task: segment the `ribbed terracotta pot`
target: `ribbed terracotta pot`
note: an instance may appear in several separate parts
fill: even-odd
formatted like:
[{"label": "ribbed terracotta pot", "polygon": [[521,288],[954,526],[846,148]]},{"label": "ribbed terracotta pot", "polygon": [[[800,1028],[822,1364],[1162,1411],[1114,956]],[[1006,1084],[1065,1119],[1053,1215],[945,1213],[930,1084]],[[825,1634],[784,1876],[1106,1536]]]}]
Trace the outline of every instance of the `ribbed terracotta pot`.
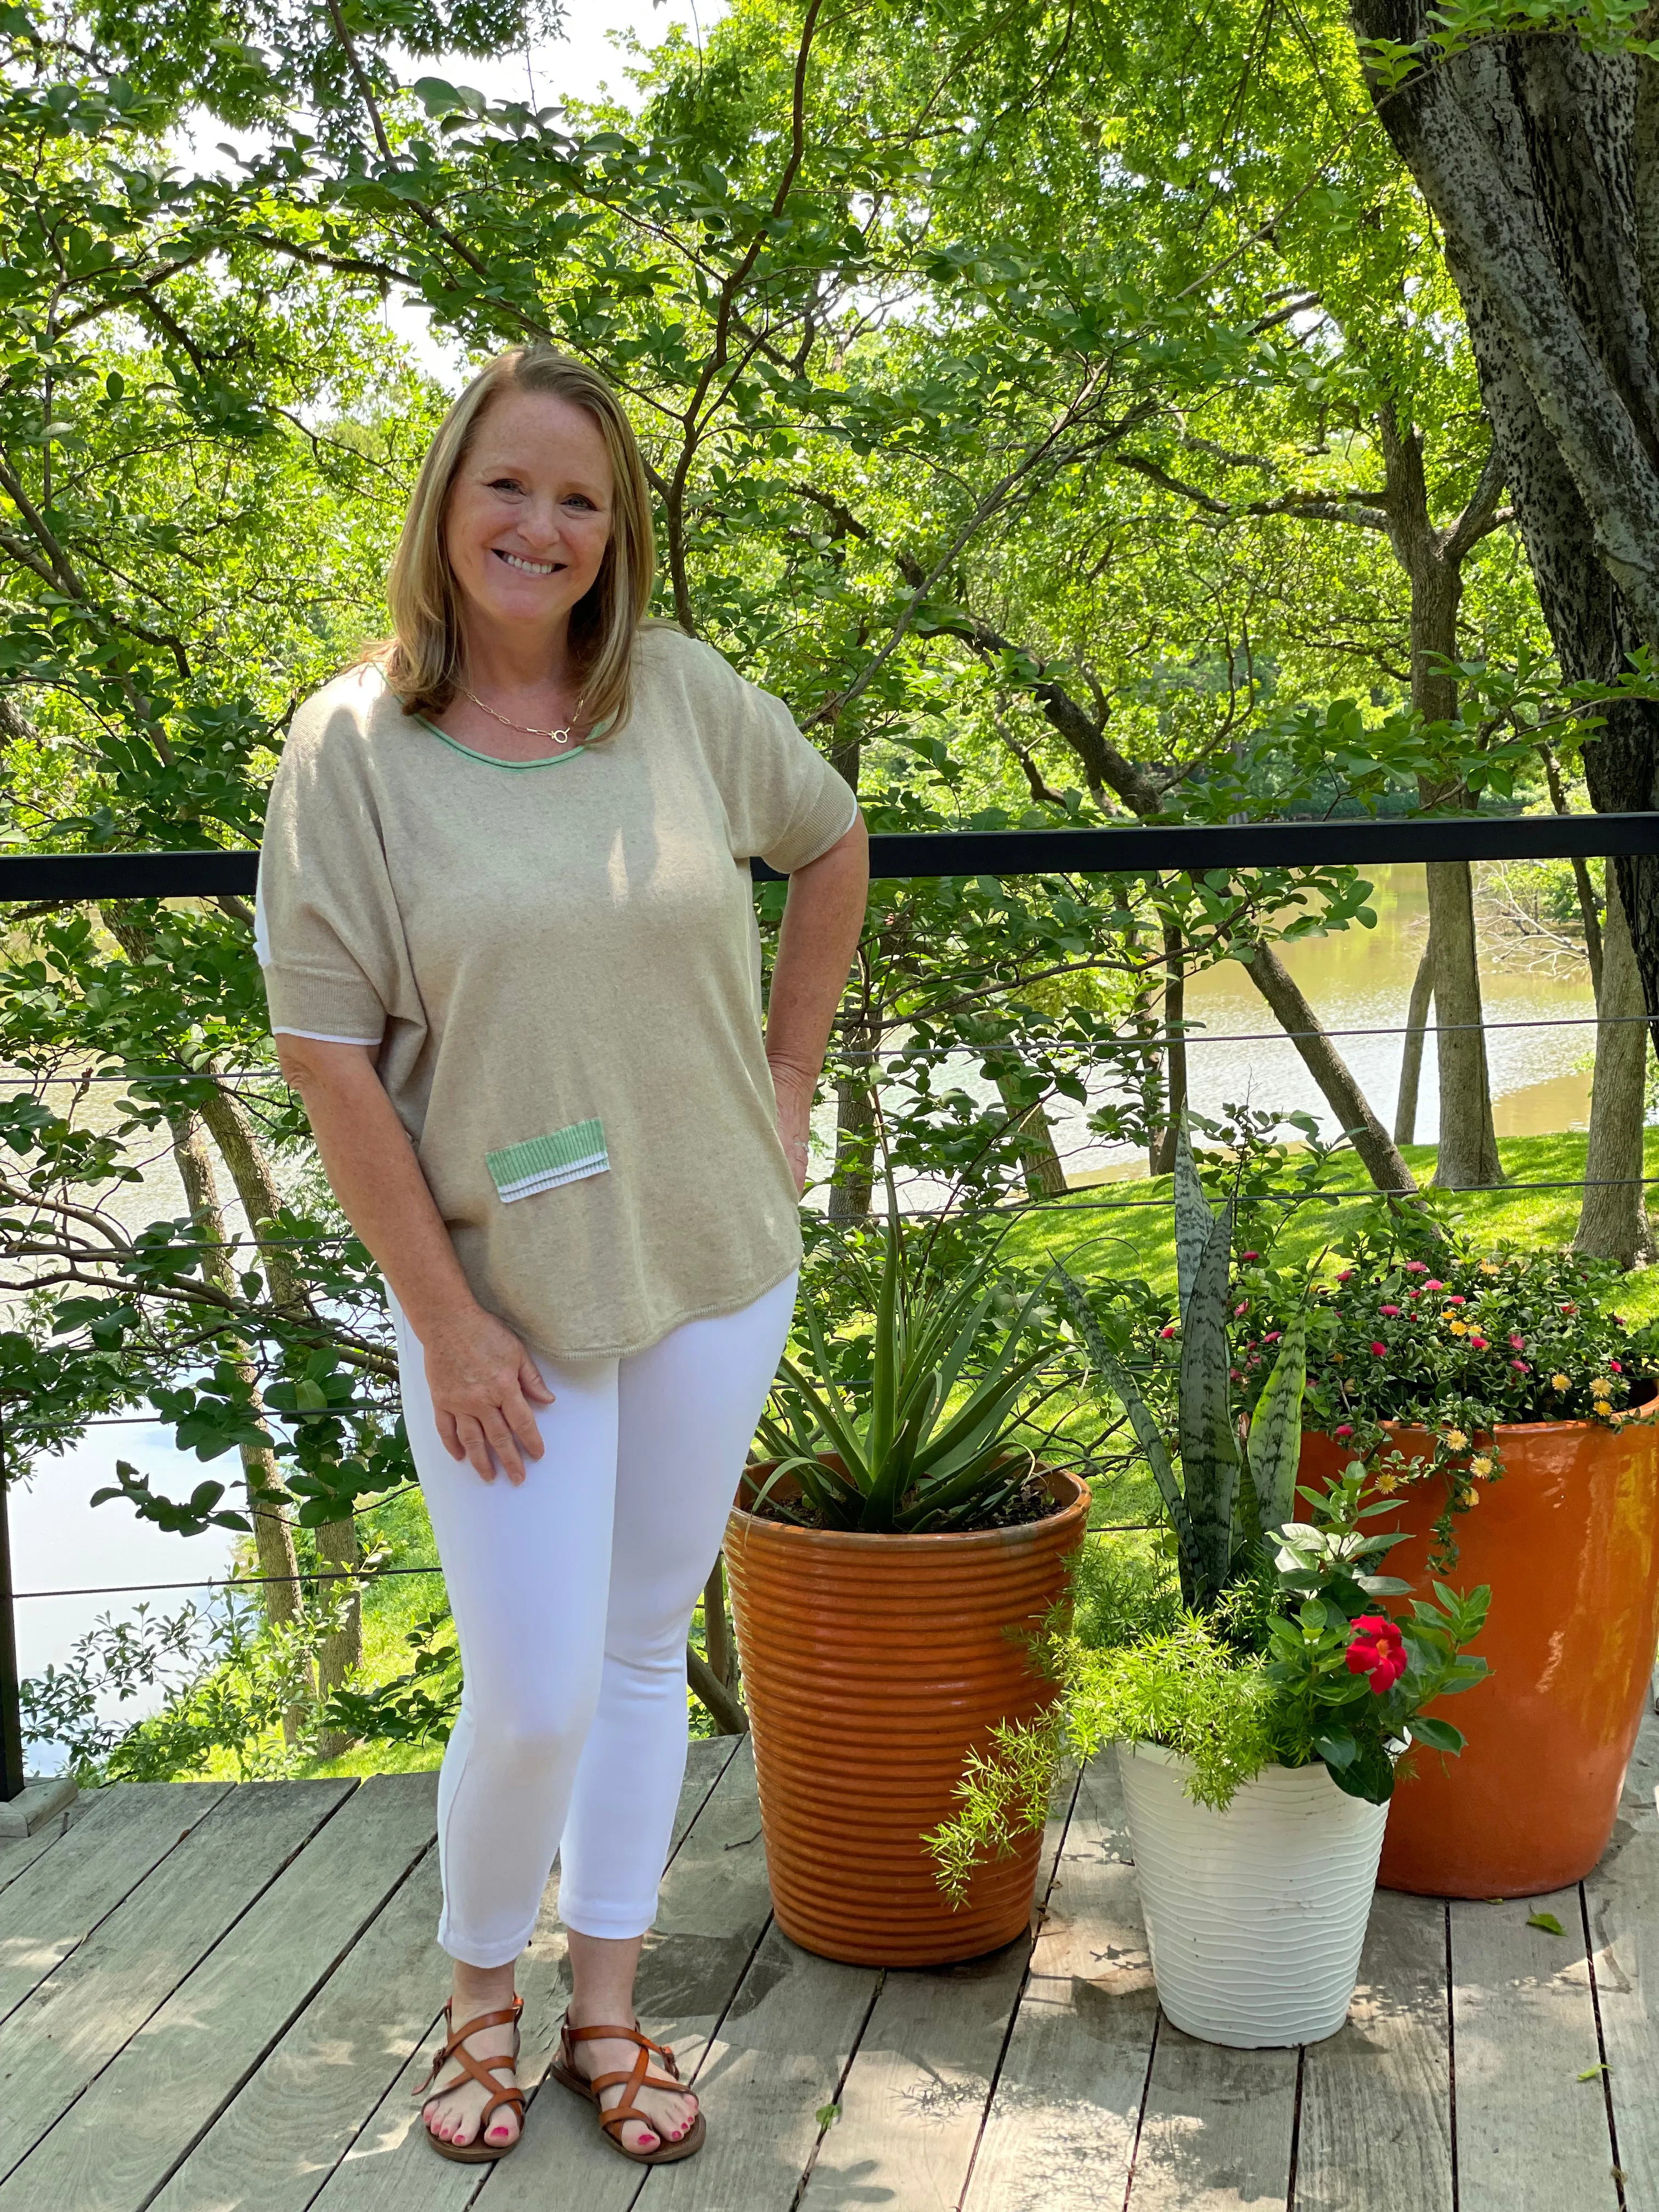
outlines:
[{"label": "ribbed terracotta pot", "polygon": [[727,1575],[752,1730],[769,1877],[778,1924],[796,1944],[830,1959],[862,1965],[923,1966],[973,1957],[1014,1940],[1029,1924],[1041,1838],[1035,1834],[975,1873],[965,1903],[954,1911],[938,1887],[935,1863],[922,1838],[959,1809],[955,1792],[969,1749],[985,1747],[997,1723],[1034,1719],[1054,1692],[1030,1668],[1022,1632],[1035,1630],[1065,1593],[1069,1559],[1083,1541],[1090,1494],[1075,1476],[1051,1471],[1043,1475],[1061,1510],[1016,1528],[908,1537],[809,1530],[758,1517],[742,1508],[757,1469],[747,1474],[725,1540]]},{"label": "ribbed terracotta pot", "polygon": [[[1589,1421],[1504,1425],[1498,1431],[1504,1479],[1480,1487],[1479,1506],[1455,1520],[1459,1562],[1447,1580],[1460,1589],[1491,1585],[1490,1619],[1474,1648],[1488,1659],[1492,1679],[1436,1708],[1464,1732],[1467,1747],[1455,1758],[1415,1749],[1412,1773],[1397,1783],[1378,1875],[1383,1887],[1424,1894],[1482,1899],[1546,1893],[1576,1883],[1594,1867],[1607,1844],[1650,1683],[1659,1634],[1659,1425],[1648,1412],[1616,1431]],[[1409,1540],[1389,1553],[1382,1570],[1428,1586],[1431,1525],[1446,1502],[1438,1480],[1404,1493],[1395,1512],[1368,1524],[1376,1531],[1405,1530]],[[1311,1431],[1303,1438],[1301,1480],[1328,1479],[1352,1456],[1347,1445]],[[1431,1440],[1425,1431],[1389,1424],[1395,1445],[1413,1460],[1427,1456]]]}]

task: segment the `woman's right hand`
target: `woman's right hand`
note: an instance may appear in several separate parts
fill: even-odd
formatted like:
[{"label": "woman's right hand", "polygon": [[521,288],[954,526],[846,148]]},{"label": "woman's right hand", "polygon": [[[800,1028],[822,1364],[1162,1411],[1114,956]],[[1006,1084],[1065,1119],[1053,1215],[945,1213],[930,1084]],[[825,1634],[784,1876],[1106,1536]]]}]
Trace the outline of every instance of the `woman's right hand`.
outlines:
[{"label": "woman's right hand", "polygon": [[484,1481],[495,1480],[496,1462],[515,1486],[526,1479],[525,1459],[539,1460],[544,1449],[533,1409],[555,1402],[526,1348],[499,1319],[475,1304],[450,1311],[428,1326],[422,1340],[426,1376],[440,1437],[453,1458],[468,1461]]}]

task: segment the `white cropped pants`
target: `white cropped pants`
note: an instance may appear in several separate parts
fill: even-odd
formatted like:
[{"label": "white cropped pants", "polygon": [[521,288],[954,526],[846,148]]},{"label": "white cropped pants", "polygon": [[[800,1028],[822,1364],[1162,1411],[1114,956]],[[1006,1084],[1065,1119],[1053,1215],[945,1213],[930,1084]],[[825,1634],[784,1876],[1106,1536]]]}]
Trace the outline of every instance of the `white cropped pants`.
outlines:
[{"label": "white cropped pants", "polygon": [[714,1562],[746,1453],[785,1343],[797,1285],[793,1275],[737,1314],[689,1322],[649,1348],[623,1358],[538,1364],[556,1402],[537,1413],[545,1449],[521,1486],[483,1480],[467,1462],[452,1460],[436,1432],[421,1349],[394,1303],[403,1400],[410,1443],[447,1583],[465,1678],[460,1712],[441,1769],[437,1817],[444,1902],[438,1941],[451,1955],[480,1968],[508,1964],[528,1942],[556,1852],[562,1863],[560,1912],[568,1928],[597,1937],[633,1938],[651,1925],[684,1774],[688,1730],[684,1645],[695,1603]]}]

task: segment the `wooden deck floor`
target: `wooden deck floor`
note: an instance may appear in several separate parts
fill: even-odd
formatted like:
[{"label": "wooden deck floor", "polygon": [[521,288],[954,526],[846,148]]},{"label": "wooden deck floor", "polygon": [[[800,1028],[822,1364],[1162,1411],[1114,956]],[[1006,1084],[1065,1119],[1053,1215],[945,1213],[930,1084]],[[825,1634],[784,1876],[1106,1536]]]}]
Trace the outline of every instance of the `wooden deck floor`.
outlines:
[{"label": "wooden deck floor", "polygon": [[[1648,1724],[1609,1857],[1580,1891],[1530,1902],[1452,1905],[1379,1894],[1355,2017],[1337,2038],[1302,2052],[1229,2053],[1188,2040],[1158,2016],[1110,1759],[1097,1760],[1051,1823],[1037,1939],[957,1970],[883,1973],[831,1965],[795,1949],[771,1925],[748,1746],[696,1746],[641,1993],[643,2014],[695,2067],[711,2136],[696,2160],[647,2174],[603,2148],[586,2108],[552,2085],[532,2104],[525,2145],[496,2170],[443,2164],[420,2143],[409,2093],[441,1999],[433,1779],[127,1786],[93,1800],[63,1833],[0,1846],[0,2212],[455,2212],[480,2201],[487,2212],[1234,2212],[1252,2206],[1351,2212],[1659,2212],[1659,1729]],[[540,2076],[564,1994],[563,1946],[552,1892],[524,1972],[526,2087]],[[1527,1924],[1540,1908],[1559,1919],[1560,1936]]]}]

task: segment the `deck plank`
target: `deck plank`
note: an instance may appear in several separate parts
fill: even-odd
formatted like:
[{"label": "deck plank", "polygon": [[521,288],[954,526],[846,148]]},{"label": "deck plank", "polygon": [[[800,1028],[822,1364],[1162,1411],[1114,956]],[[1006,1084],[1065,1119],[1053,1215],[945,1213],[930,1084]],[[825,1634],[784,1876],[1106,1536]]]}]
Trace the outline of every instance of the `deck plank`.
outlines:
[{"label": "deck plank", "polygon": [[336,1972],[161,2191],[149,2212],[303,2212],[358,2135],[364,2121],[429,2034],[442,1979],[433,1939],[442,1899],[436,1849],[428,1852]]},{"label": "deck plank", "polygon": [[[231,1789],[160,1863],[0,2026],[0,2077],[6,2093],[0,2106],[0,2179],[7,2175],[276,1877],[356,1786],[349,1782],[254,1783]],[[52,1865],[51,1854],[23,1881]]]},{"label": "deck plank", "polygon": [[[435,1831],[435,1777],[411,1774],[374,1778],[356,1790],[93,2083],[46,2138],[0,2187],[0,2212],[128,2212],[148,2201],[258,2065],[433,1841]],[[273,2118],[278,2135],[266,2150],[292,2152],[314,2132],[315,2112],[299,2103]]]},{"label": "deck plank", "polygon": [[[999,1951],[953,1967],[889,1971],[842,2088],[842,2114],[820,2148],[802,2203],[803,2212],[831,2212],[850,2205],[890,2204],[898,2212],[953,2212],[964,2188],[1002,2053],[1032,1954],[1030,1934]],[[1047,1900],[1075,1789],[1069,1777],[1050,1814],[1036,1887],[1039,1905]]]},{"label": "deck plank", "polygon": [[[309,2197],[319,2212],[459,2212],[490,2177],[490,2169],[447,2162],[422,2144],[413,2089],[427,2071],[430,2033],[445,1988],[441,1957],[433,1942],[436,1907],[427,1924],[423,1966],[416,1959],[405,2001],[410,2013],[419,2012],[421,1987],[426,1990],[424,2022],[416,2033],[416,2053],[400,2066],[389,2063],[390,2086],[366,2102],[356,2137],[319,2191],[317,2173],[311,2174]],[[531,1944],[520,1963],[517,1981],[525,2005],[520,2080],[532,2096],[552,2051],[568,1989],[564,1932],[557,1918],[557,1873],[549,1886]],[[744,1739],[717,1739],[693,1744],[678,1811],[664,1897],[665,1905],[689,1834],[696,1834],[734,1765],[747,1768],[749,1795],[752,1795],[752,1764]],[[503,2174],[530,2160],[556,2106],[574,2101],[552,2084],[548,2101],[532,2103],[525,2144],[504,2162]],[[571,2204],[583,2212],[599,2212],[556,2176],[544,2188],[537,2212]],[[362,1990],[360,2003],[374,2018],[377,1990],[357,1982],[356,1954],[343,1971]],[[619,2176],[636,2186],[637,2171],[599,2144],[598,2154]],[[299,2028],[294,2057],[303,2061],[309,2017]],[[290,2212],[292,2199],[283,2197],[270,2212]],[[226,2212],[210,2198],[200,2212]],[[327,2043],[316,2045],[318,2058],[326,2063]],[[647,2002],[641,1976],[641,2008]]]},{"label": "deck plank", "polygon": [[31,1836],[0,1843],[0,1890],[3,1890],[64,1834],[67,1822],[66,1812],[55,1814]]},{"label": "deck plank", "polygon": [[[1449,1907],[1460,2212],[1616,2212],[1618,2199],[1601,2076],[1577,2079],[1600,2061],[1578,1893],[1576,1888],[1546,1896],[1490,1904],[1455,1902]],[[1559,1937],[1528,1925],[1529,1914],[1552,1911],[1566,1931]]]},{"label": "deck plank", "polygon": [[1297,2050],[1235,2050],[1190,2039],[1160,2016],[1127,2212],[1279,2212],[1288,2198],[1298,2058]]},{"label": "deck plank", "polygon": [[1356,1996],[1347,2024],[1335,2036],[1306,2048],[1294,2212],[1452,2212],[1451,2080],[1445,1908],[1441,1901],[1379,1890],[1374,1899]]},{"label": "deck plank", "polygon": [[1621,2170],[1631,2212],[1659,2212],[1659,2111],[1656,2110],[1652,2086],[1659,2075],[1659,1809],[1656,1809],[1656,1788],[1659,1788],[1659,1723],[1646,1716],[1627,1775],[1619,1818],[1608,1850],[1583,1885],[1591,1929],[1592,1954]]},{"label": "deck plank", "polygon": [[231,1784],[125,1784],[100,1793],[84,1817],[0,1892],[0,2021],[14,2010],[140,1884],[227,1794]]},{"label": "deck plank", "polygon": [[820,2132],[817,2113],[833,2101],[879,1983],[878,1970],[839,1965],[807,1953],[790,1942],[775,1924],[769,1929],[699,2066],[695,2081],[710,2133],[704,2150],[691,2160],[664,2168],[653,2177],[642,2203],[650,2212],[790,2212]]},{"label": "deck plank", "polygon": [[1147,2073],[1157,2010],[1115,1756],[1108,1748],[1084,1769],[1024,1994],[963,2199],[965,2212],[1093,2212],[1123,2202]]}]

